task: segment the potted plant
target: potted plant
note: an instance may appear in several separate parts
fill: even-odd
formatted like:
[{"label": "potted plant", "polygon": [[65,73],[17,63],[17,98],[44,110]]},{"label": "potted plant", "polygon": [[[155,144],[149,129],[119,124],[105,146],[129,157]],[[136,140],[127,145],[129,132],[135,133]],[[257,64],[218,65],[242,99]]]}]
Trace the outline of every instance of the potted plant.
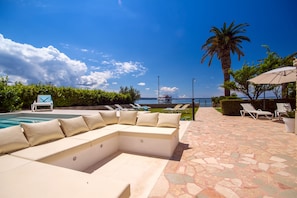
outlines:
[{"label": "potted plant", "polygon": [[287,111],[286,114],[284,114],[283,120],[285,124],[285,128],[287,132],[295,132],[295,110],[291,111]]}]

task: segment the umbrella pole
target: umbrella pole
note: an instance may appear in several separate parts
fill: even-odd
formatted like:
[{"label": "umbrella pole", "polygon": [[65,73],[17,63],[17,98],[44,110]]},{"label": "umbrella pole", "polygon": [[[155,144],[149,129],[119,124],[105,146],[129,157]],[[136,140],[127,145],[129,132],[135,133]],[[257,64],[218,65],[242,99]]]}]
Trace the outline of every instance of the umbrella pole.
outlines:
[{"label": "umbrella pole", "polygon": [[264,93],[263,105],[263,109],[266,110],[266,104],[265,100],[266,98],[265,94],[266,90],[266,85],[264,85],[264,90],[263,95]]},{"label": "umbrella pole", "polygon": [[[295,132],[297,135],[297,120],[296,122],[297,111],[295,111]],[[295,57],[294,56],[293,65],[294,66],[296,67],[296,71],[297,69],[297,58]],[[297,85],[296,87],[296,106],[297,104]],[[296,80],[295,78],[296,82],[296,86],[297,84],[297,72],[296,75]]]}]

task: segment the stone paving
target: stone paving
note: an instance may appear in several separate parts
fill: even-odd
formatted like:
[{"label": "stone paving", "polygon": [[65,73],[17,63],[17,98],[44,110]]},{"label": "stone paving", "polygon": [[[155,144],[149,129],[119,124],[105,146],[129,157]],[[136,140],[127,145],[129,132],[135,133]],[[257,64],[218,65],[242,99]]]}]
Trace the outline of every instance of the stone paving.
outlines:
[{"label": "stone paving", "polygon": [[236,198],[240,197],[249,198],[253,197],[258,198],[297,198],[297,135],[293,133],[287,133],[284,128],[284,124],[277,120],[272,120],[262,119],[254,120],[248,116],[244,117],[236,116],[224,116],[213,108],[209,107],[201,107],[196,114],[196,121],[191,122],[180,142],[171,160],[169,161],[152,190],[149,196],[151,198],[188,198],[192,197],[201,198]]}]

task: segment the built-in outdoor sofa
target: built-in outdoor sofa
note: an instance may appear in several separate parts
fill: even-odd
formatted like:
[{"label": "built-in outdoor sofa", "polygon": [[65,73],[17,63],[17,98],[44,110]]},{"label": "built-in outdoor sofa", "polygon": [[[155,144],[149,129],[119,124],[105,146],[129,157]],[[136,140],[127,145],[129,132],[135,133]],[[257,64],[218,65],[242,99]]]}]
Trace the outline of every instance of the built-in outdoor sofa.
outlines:
[{"label": "built-in outdoor sofa", "polygon": [[100,111],[98,114],[65,119],[56,119],[49,121],[38,123],[27,124],[23,123],[19,126],[16,126],[0,130],[0,197],[4,198],[21,197],[124,197],[130,197],[130,184],[119,180],[110,179],[99,175],[95,175],[85,172],[88,168],[109,156],[119,151],[136,153],[142,155],[146,155],[167,158],[171,157],[179,141],[179,126],[180,114],[152,113],[139,113],[136,111],[121,111],[118,118],[115,111]]}]

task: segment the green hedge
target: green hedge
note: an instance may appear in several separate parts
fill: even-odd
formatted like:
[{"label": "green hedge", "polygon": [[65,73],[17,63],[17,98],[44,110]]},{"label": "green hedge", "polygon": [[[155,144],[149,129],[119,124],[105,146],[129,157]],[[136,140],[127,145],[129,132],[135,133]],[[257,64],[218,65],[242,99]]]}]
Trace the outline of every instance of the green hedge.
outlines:
[{"label": "green hedge", "polygon": [[21,98],[23,102],[23,108],[30,108],[31,103],[36,99],[38,94],[47,94],[52,96],[54,102],[54,106],[58,107],[81,106],[93,106],[105,104],[112,104],[116,103],[125,104],[133,102],[130,95],[125,94],[121,94],[113,92],[107,92],[100,90],[93,90],[79,89],[68,87],[57,87],[45,85],[31,85],[29,86],[23,86],[22,91]]},{"label": "green hedge", "polygon": [[241,103],[251,103],[255,108],[256,109],[260,109],[272,112],[273,114],[276,109],[276,103],[290,103],[292,108],[292,109],[296,109],[296,100],[294,99],[265,99],[250,101],[251,100],[233,99],[226,99],[220,101],[222,112],[223,115],[236,116],[240,115],[240,111],[242,108],[240,104]]},{"label": "green hedge", "polygon": [[53,99],[55,107],[83,106],[109,105],[117,103],[122,104],[128,104],[134,102],[130,94],[124,94],[112,92],[108,92],[100,90],[93,90],[81,89],[69,87],[57,87],[50,85],[24,85],[20,83],[10,86],[8,84],[8,78],[0,78],[0,112],[6,112],[13,111],[21,109],[30,109],[32,102],[36,100],[38,95],[41,94],[51,95]]},{"label": "green hedge", "polygon": [[12,86],[7,86],[8,78],[0,78],[0,112],[8,112],[17,110],[21,108],[23,104],[23,103],[19,95],[20,95],[20,90]]},{"label": "green hedge", "polygon": [[225,99],[220,101],[220,105],[222,110],[222,114],[225,115],[240,115],[240,109],[242,109],[240,105],[243,101],[242,99]]}]

